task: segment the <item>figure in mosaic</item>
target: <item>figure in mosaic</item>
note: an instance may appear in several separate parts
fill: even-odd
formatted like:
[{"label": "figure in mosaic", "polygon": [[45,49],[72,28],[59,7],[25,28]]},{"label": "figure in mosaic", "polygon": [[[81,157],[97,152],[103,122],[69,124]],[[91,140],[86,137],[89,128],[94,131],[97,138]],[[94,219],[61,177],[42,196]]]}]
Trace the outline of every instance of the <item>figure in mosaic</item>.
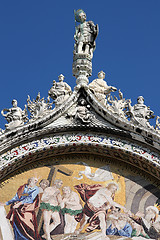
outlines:
[{"label": "figure in mosaic", "polygon": [[118,207],[126,211],[127,211],[124,207],[114,201],[114,197],[117,190],[118,190],[118,186],[115,182],[110,182],[106,187],[102,187],[104,186],[98,184],[92,185],[83,184],[75,186],[75,188],[79,193],[82,199],[85,203],[83,210],[83,215],[81,220],[80,221],[80,226],[78,230],[75,232],[79,233],[82,231],[87,222],[89,222],[89,224],[86,230],[88,232],[92,231],[96,229],[101,229],[102,234],[105,238],[106,234],[106,227],[107,229],[106,222],[106,214],[107,210],[114,206],[114,207]]},{"label": "figure in mosaic", "polygon": [[51,98],[53,99],[56,107],[60,105],[65,101],[66,101],[71,94],[72,93],[71,88],[65,81],[64,83],[64,77],[61,73],[58,78],[59,80],[59,82],[53,81],[53,85],[49,91],[48,93]]},{"label": "figure in mosaic", "polygon": [[132,227],[129,222],[129,218],[127,214],[123,213],[122,213],[120,208],[116,207],[112,206],[114,207],[111,207],[111,211],[108,215],[107,213],[107,222],[108,226],[106,230],[106,235],[114,235],[118,236],[131,237],[132,231]]},{"label": "figure in mosaic", "polygon": [[[60,188],[61,188],[63,184],[62,180],[58,179],[54,181],[54,185],[51,187],[47,187],[44,191],[41,200],[42,201],[41,204],[40,208],[43,212],[43,216],[44,224],[43,226],[44,234],[45,235],[41,236],[47,240],[52,240],[50,234],[57,226],[61,223],[60,216],[59,212],[61,208],[60,205],[62,201],[62,197],[60,192]],[[51,219],[54,222],[50,223]]]},{"label": "figure in mosaic", "polygon": [[39,196],[39,187],[35,185],[38,183],[38,179],[34,177],[28,179],[28,183],[23,185],[19,187],[15,196],[10,200],[3,205],[11,205],[10,210],[7,216],[11,223],[14,231],[14,239],[17,240],[21,239],[28,240],[41,240],[41,238],[38,233],[38,229],[36,215],[36,210],[39,206],[40,205]]},{"label": "figure in mosaic", "polygon": [[39,193],[43,193],[46,188],[49,187],[49,181],[46,179],[42,179],[39,183]]},{"label": "figure in mosaic", "polygon": [[78,223],[75,219],[75,216],[78,214],[82,213],[82,207],[79,196],[78,195],[76,192],[72,191],[70,187],[68,186],[66,186],[62,188],[63,193],[61,206],[63,215],[64,215],[65,221],[64,233],[66,234],[69,233],[74,233],[76,229],[76,227]]},{"label": "figure in mosaic", "polygon": [[93,52],[95,49],[96,44],[95,41],[98,34],[98,25],[96,25],[91,21],[86,22],[86,14],[82,9],[78,9],[80,10],[75,11],[75,21],[79,23],[81,23],[77,26],[76,27],[76,31],[74,36],[75,42],[75,53],[82,53],[89,54],[92,58],[93,56]]},{"label": "figure in mosaic", "polygon": [[17,106],[17,100],[13,99],[12,102],[12,106],[14,107],[7,109],[3,109],[1,112],[1,113],[6,119],[8,123],[9,124],[5,124],[6,130],[11,130],[17,127],[22,125],[26,122],[27,122],[28,119],[27,114],[28,116],[27,112],[27,108],[26,105],[24,110],[21,109],[21,108]]},{"label": "figure in mosaic", "polygon": [[[132,233],[132,237],[139,237],[140,236],[145,238],[154,239],[159,239],[160,237],[160,219],[159,210],[154,206],[148,206],[146,209],[145,215],[139,212],[135,214],[137,215],[133,215],[129,216],[140,226],[137,228],[138,227],[134,228],[134,229]],[[134,239],[136,238],[132,238]]]},{"label": "figure in mosaic", "polygon": [[126,113],[129,118],[130,116],[130,119],[133,123],[141,125],[145,127],[147,127],[152,128],[152,127],[149,122],[149,118],[150,119],[154,118],[154,112],[150,110],[150,107],[148,107],[144,104],[144,100],[143,96],[139,96],[137,99],[137,104],[136,104],[133,106],[131,106],[130,102],[128,105],[128,111]]},{"label": "figure in mosaic", "polygon": [[98,100],[98,101],[104,105],[108,104],[107,103],[106,97],[108,94],[117,90],[118,89],[112,86],[108,86],[106,82],[105,80],[104,82],[105,74],[103,71],[100,71],[98,74],[98,79],[93,80],[89,85],[89,88],[93,93]]}]

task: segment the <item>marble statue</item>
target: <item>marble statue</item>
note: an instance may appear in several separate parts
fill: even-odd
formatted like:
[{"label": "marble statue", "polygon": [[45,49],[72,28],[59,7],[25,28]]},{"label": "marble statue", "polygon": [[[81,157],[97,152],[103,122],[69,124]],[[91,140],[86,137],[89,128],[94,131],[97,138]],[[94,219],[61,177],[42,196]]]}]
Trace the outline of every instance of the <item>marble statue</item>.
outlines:
[{"label": "marble statue", "polygon": [[112,86],[108,86],[106,82],[105,80],[104,82],[105,74],[103,71],[100,71],[98,74],[98,79],[93,80],[89,85],[89,89],[93,92],[95,96],[99,101],[101,103],[104,105],[108,104],[107,103],[106,96],[112,92],[116,91],[118,89]]},{"label": "marble statue", "polygon": [[61,73],[58,78],[59,78],[59,82],[53,81],[53,85],[50,90],[49,89],[48,95],[54,100],[55,106],[56,107],[60,105],[65,101],[66,101],[71,94],[72,92],[71,87],[65,82],[64,81],[64,77]]},{"label": "marble statue", "polygon": [[82,98],[79,102],[79,104],[76,109],[76,111],[75,118],[79,120],[83,123],[90,123],[92,117],[90,112],[89,110],[90,106],[88,104],[86,107],[86,101],[83,99]]},{"label": "marble statue", "polygon": [[122,118],[126,118],[124,110],[128,105],[130,102],[131,104],[131,100],[125,100],[125,98],[123,98],[123,94],[119,89],[119,98],[121,99],[118,99],[115,95],[113,100],[113,98],[109,93],[107,97],[107,102],[111,104],[112,105],[108,105],[107,109],[108,107],[108,109]]},{"label": "marble statue", "polygon": [[70,109],[69,110],[67,114],[67,117],[80,121],[83,124],[87,124],[91,122],[91,120],[95,117],[91,114],[90,109],[90,105],[87,104],[86,100],[82,98],[83,99],[79,99],[78,104],[77,106],[74,106]]},{"label": "marble statue", "polygon": [[40,99],[40,94],[39,92],[36,98],[36,100],[31,101],[30,97],[28,94],[27,104],[29,112],[30,110],[31,116],[31,121],[34,120],[35,120],[46,115],[51,111],[52,107],[52,105],[53,103],[48,102],[50,101],[50,97],[48,96],[47,100],[44,100],[44,98]]},{"label": "marble statue", "polygon": [[14,107],[7,109],[3,109],[1,112],[1,113],[6,119],[8,123],[9,124],[5,124],[6,130],[11,130],[19,126],[24,125],[25,121],[26,123],[28,119],[27,114],[28,116],[27,111],[27,107],[25,104],[25,109],[23,110],[19,107],[17,105],[17,100],[13,99],[12,102],[12,106]]},{"label": "marble statue", "polygon": [[75,42],[75,53],[82,53],[89,54],[92,58],[93,56],[93,52],[95,49],[96,43],[95,45],[95,40],[98,34],[98,25],[93,25],[95,24],[91,21],[86,22],[86,14],[82,9],[78,9],[80,10],[75,11],[75,22],[81,23],[77,26],[76,27],[76,31],[74,36]]},{"label": "marble statue", "polygon": [[136,104],[133,106],[131,106],[130,102],[128,105],[128,111],[126,113],[127,115],[133,123],[144,126],[145,127],[154,128],[150,125],[149,120],[150,119],[156,117],[152,114],[154,114],[154,112],[150,110],[150,107],[148,107],[144,104],[144,100],[143,96],[139,96],[137,99],[137,104]]}]

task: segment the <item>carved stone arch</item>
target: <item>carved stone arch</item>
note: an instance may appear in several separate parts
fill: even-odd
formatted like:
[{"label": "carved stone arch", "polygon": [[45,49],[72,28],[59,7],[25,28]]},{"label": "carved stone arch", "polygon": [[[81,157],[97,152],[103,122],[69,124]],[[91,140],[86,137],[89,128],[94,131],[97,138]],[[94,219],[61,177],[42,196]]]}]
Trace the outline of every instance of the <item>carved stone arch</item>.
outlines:
[{"label": "carved stone arch", "polygon": [[112,137],[104,134],[72,133],[67,134],[51,135],[35,140],[29,142],[18,146],[6,152],[1,155],[1,161],[0,168],[1,166],[0,177],[1,181],[8,176],[13,172],[19,169],[36,162],[42,161],[42,159],[47,159],[68,154],[81,154],[85,153],[98,155],[106,157],[110,159],[115,159],[120,162],[126,163],[131,166],[134,166],[137,170],[141,170],[145,172],[149,175],[159,180],[160,172],[159,163],[160,159],[157,153],[150,150],[132,142],[118,138],[114,136]]}]

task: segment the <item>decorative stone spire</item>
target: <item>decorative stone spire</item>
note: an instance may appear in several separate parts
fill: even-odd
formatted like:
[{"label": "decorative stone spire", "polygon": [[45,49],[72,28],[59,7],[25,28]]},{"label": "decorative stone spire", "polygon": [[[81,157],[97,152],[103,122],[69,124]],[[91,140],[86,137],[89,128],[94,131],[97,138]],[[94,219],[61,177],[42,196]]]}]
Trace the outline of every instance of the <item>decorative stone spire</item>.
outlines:
[{"label": "decorative stone spire", "polygon": [[96,44],[95,43],[96,38],[98,34],[98,25],[93,25],[95,24],[91,21],[86,22],[86,16],[85,12],[81,9],[80,9],[76,11],[75,12],[75,23],[79,23],[80,24],[75,27],[75,31],[74,40],[75,40],[73,56],[73,68],[72,66],[73,76],[75,76],[77,80],[76,82],[78,84],[88,84],[88,77],[92,75],[92,59]]}]

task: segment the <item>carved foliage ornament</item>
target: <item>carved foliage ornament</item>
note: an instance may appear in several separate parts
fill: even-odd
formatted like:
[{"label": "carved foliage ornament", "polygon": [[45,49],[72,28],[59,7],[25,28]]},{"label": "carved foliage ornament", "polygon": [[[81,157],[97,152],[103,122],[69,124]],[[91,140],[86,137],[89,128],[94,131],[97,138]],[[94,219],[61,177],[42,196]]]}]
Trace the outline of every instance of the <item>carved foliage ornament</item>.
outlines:
[{"label": "carved foliage ornament", "polygon": [[36,98],[36,100],[31,101],[29,94],[28,96],[27,103],[28,109],[31,114],[31,119],[32,121],[44,116],[49,113],[52,109],[52,105],[53,103],[48,102],[50,101],[50,97],[48,96],[47,100],[44,100],[44,98],[41,99],[40,97],[40,93],[39,92]]}]

